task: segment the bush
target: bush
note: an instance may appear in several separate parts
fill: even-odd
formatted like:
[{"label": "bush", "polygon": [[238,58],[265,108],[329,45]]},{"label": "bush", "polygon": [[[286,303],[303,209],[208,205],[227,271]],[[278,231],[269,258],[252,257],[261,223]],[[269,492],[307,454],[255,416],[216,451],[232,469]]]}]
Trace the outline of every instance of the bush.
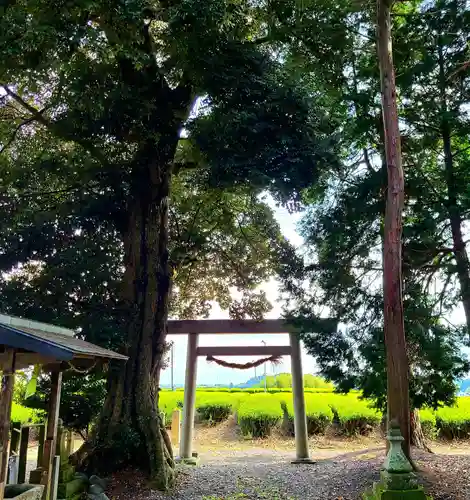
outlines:
[{"label": "bush", "polygon": [[[308,435],[324,434],[326,430],[331,424],[333,420],[333,412],[328,403],[326,398],[317,394],[305,394],[306,411],[307,421],[307,429]],[[284,413],[284,428],[288,434],[294,436],[294,410],[292,396],[293,395],[289,394],[281,400]]]},{"label": "bush", "polygon": [[183,404],[184,395],[182,391],[161,391],[159,394],[159,410],[165,414],[165,424],[167,427],[171,426],[172,415],[173,411],[177,408],[182,408]]},{"label": "bush", "polygon": [[328,396],[322,396],[328,402],[334,413],[336,422],[341,433],[349,436],[358,435],[365,435],[371,432],[373,428],[379,425],[382,419],[381,413],[377,410],[371,407],[369,401],[359,399],[357,395],[352,394],[346,395],[333,394]]},{"label": "bush", "polygon": [[470,397],[459,397],[455,406],[439,408],[436,412],[436,424],[440,437],[447,439],[464,439],[470,437]]},{"label": "bush", "polygon": [[419,414],[421,426],[424,436],[429,439],[435,439],[437,435],[436,420],[436,416],[434,411],[428,408],[424,408],[419,410]]},{"label": "bush", "polygon": [[221,392],[222,393],[208,392],[200,392],[196,394],[196,410],[199,414],[202,421],[210,423],[217,423],[226,420],[232,412],[232,405],[238,399],[229,393]]},{"label": "bush", "polygon": [[241,400],[238,410],[238,419],[242,434],[245,436],[262,438],[270,435],[274,427],[281,421],[283,414],[279,399],[269,394],[255,394]]}]

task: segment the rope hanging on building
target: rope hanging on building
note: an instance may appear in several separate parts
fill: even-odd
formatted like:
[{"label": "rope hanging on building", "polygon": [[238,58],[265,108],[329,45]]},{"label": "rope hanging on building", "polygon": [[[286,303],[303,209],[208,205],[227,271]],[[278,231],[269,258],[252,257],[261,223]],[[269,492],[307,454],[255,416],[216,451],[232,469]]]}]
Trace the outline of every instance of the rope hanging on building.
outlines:
[{"label": "rope hanging on building", "polygon": [[282,356],[278,355],[274,355],[266,358],[243,364],[236,363],[232,363],[221,360],[210,355],[206,357],[206,361],[215,363],[219,365],[224,367],[237,369],[244,370],[256,367],[261,365],[267,362],[277,365],[282,362]]}]

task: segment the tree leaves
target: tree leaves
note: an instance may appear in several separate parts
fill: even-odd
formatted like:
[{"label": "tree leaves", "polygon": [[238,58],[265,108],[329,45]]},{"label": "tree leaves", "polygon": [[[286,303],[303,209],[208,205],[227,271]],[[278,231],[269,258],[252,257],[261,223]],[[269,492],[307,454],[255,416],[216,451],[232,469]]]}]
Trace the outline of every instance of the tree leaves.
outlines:
[{"label": "tree leaves", "polygon": [[[466,50],[462,39],[468,31],[468,12],[463,2],[443,1],[431,6],[420,3],[395,4],[395,52],[405,174],[405,198],[403,253],[406,332],[411,366],[411,394],[414,406],[448,404],[455,393],[454,380],[469,370],[467,358],[461,351],[464,339],[461,328],[447,323],[450,313],[462,299],[462,289],[457,278],[455,243],[450,228],[449,200],[455,195],[462,222],[468,218],[466,203],[466,140],[463,135],[468,135],[467,117],[461,106],[468,100],[466,71],[457,82],[446,78]],[[342,96],[340,107],[334,106],[334,112],[343,109],[347,129],[341,135],[344,149],[343,164],[335,174],[328,177],[326,195],[312,199],[300,226],[306,243],[306,266],[302,278],[285,277],[285,285],[298,303],[290,312],[305,317],[304,340],[309,350],[317,359],[321,372],[335,382],[342,391],[358,386],[384,406],[386,381],[382,310],[382,231],[386,182],[378,106],[379,98],[374,53],[364,39],[374,24],[364,14],[358,22],[359,30],[352,38],[349,50],[338,54],[336,64],[351,77],[343,82],[338,76],[333,91],[326,85],[322,87],[327,96]],[[308,326],[310,316],[323,314],[340,318],[341,326],[335,334],[312,334]],[[453,172],[451,189],[443,160],[442,125],[445,120],[452,131]],[[446,54],[444,80],[439,75],[439,42]],[[311,66],[315,74],[322,74],[322,68]],[[325,98],[323,102],[333,107],[334,100]]]}]

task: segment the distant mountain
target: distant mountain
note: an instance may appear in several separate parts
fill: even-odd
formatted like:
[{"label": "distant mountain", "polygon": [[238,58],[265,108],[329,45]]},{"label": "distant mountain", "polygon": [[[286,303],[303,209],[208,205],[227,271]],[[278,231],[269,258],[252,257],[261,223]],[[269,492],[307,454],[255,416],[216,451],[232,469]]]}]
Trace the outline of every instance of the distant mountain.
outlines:
[{"label": "distant mountain", "polygon": [[235,387],[240,388],[249,388],[254,387],[260,384],[264,379],[264,375],[260,375],[260,376],[250,378],[249,380],[241,384],[236,385]]},{"label": "distant mountain", "polygon": [[465,393],[470,392],[470,379],[463,379],[465,380],[458,381],[457,384],[458,384],[460,389],[460,393]]}]

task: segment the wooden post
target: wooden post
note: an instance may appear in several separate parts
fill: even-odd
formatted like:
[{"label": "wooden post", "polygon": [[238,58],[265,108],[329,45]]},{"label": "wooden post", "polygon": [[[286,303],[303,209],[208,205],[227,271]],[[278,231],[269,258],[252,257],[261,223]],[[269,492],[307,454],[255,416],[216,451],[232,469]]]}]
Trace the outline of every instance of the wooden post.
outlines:
[{"label": "wooden post", "polygon": [[4,490],[7,476],[8,456],[8,448],[11,412],[12,401],[14,381],[15,363],[15,350],[10,348],[5,348],[5,362],[3,371],[0,398],[0,500],[4,500]]},{"label": "wooden post", "polygon": [[19,454],[19,466],[18,479],[18,483],[21,484],[25,483],[26,475],[27,456],[29,440],[30,432],[30,427],[26,426],[21,429],[20,449]]},{"label": "wooden post", "polygon": [[197,360],[198,334],[188,334],[188,345],[186,371],[184,399],[182,432],[180,450],[180,459],[187,461],[192,461],[192,448],[193,432],[195,412],[196,385],[197,367]]},{"label": "wooden post", "polygon": [[19,452],[20,439],[21,431],[21,424],[19,423],[15,423],[11,425],[10,447],[10,457],[13,453],[18,454]]},{"label": "wooden post", "polygon": [[39,428],[38,446],[37,467],[41,467],[43,458],[44,450],[46,427],[47,424],[41,424]]},{"label": "wooden post", "polygon": [[51,372],[51,388],[48,412],[48,416],[46,434],[46,439],[44,445],[44,450],[42,464],[43,470],[41,479],[41,483],[45,486],[43,497],[43,500],[50,500],[52,480],[52,467],[55,454],[57,437],[57,432],[59,413],[61,391],[62,373],[58,369]]},{"label": "wooden post", "polygon": [[58,494],[59,473],[60,469],[61,457],[57,455],[56,455],[53,460],[53,465],[51,473],[51,489],[50,500],[57,500]]},{"label": "wooden post", "polygon": [[67,430],[67,447],[66,449],[67,457],[70,457],[74,451],[74,432],[73,430],[69,430],[68,432]]},{"label": "wooden post", "polygon": [[180,442],[180,438],[181,416],[181,412],[179,409],[175,409],[172,414],[171,431],[172,444],[179,447]]},{"label": "wooden post", "polygon": [[310,463],[311,461],[309,456],[308,439],[306,413],[305,404],[303,374],[302,369],[300,339],[296,333],[289,333],[291,349],[292,392],[293,394],[294,416],[294,425],[296,449],[296,459],[293,463]]}]

